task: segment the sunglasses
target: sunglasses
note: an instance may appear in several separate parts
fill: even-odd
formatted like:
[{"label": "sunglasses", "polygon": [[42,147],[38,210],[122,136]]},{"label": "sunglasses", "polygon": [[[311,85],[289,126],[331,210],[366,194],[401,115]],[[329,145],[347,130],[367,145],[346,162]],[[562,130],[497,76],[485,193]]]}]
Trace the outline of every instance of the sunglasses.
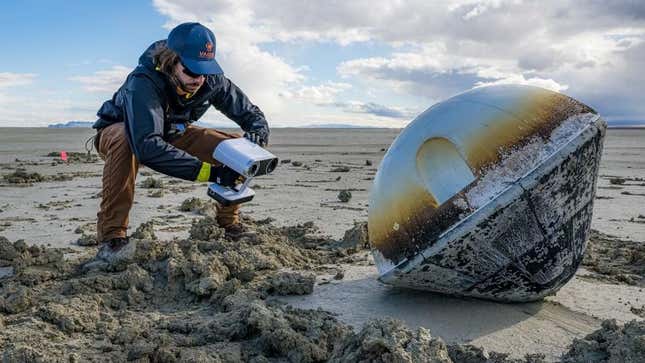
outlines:
[{"label": "sunglasses", "polygon": [[192,78],[198,78],[203,75],[194,73],[187,68],[183,63],[184,62],[180,62],[181,66],[183,67],[182,72],[186,75]]}]

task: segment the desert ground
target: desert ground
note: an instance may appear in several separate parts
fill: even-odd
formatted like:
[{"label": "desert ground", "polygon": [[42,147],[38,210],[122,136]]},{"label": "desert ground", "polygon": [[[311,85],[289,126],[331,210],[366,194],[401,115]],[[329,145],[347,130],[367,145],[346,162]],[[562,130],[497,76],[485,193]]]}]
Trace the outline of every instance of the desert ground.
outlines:
[{"label": "desert ground", "polygon": [[[245,222],[258,232],[256,237],[230,242],[213,223],[214,207],[206,192],[207,185],[174,179],[141,167],[129,226],[138,250],[133,264],[86,270],[82,265],[96,253],[95,225],[101,190],[102,161],[93,152],[88,156],[83,146],[94,131],[87,129],[0,128],[0,311],[0,350],[5,361],[356,361],[518,362],[561,361],[570,362],[645,361],[645,130],[615,129],[607,132],[594,205],[592,232],[584,262],[575,277],[555,295],[535,303],[507,304],[394,288],[380,283],[366,243],[369,191],[380,161],[399,131],[390,129],[273,129],[269,150],[282,159],[275,173],[252,180],[256,198],[242,207]],[[62,149],[69,153],[68,161],[59,160]]]}]

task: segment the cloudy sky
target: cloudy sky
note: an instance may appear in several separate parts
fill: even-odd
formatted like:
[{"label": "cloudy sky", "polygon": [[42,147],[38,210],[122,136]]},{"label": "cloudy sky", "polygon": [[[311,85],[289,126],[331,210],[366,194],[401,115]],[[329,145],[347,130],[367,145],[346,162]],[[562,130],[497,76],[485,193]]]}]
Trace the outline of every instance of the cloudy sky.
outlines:
[{"label": "cloudy sky", "polygon": [[[317,124],[347,124],[399,128],[437,101],[478,86],[511,83],[536,85],[568,94],[595,108],[608,120],[645,120],[645,1],[560,0],[554,1],[489,0],[418,1],[188,0],[120,1],[103,2],[74,0],[13,1],[0,3],[0,126],[39,126],[72,120],[94,120],[97,108],[117,89],[146,47],[154,41],[165,38],[172,27],[184,21],[198,21],[210,27],[217,36],[217,57],[227,76],[240,86],[264,112],[273,126],[299,126]],[[226,126],[226,118],[214,110],[205,116],[206,121]]]}]

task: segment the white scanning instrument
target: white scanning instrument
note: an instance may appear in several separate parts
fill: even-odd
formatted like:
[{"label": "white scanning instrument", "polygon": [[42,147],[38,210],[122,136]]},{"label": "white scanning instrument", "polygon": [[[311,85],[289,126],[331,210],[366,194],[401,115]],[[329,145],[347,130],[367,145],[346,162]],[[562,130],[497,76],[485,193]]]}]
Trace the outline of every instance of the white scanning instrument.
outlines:
[{"label": "white scanning instrument", "polygon": [[255,192],[248,186],[253,177],[269,174],[278,166],[278,158],[260,146],[244,138],[234,138],[225,140],[219,143],[213,153],[213,158],[228,167],[232,169],[244,177],[244,182],[232,187],[225,186],[215,183],[210,184],[208,190],[208,195],[224,206],[238,204],[249,201],[254,198]]}]

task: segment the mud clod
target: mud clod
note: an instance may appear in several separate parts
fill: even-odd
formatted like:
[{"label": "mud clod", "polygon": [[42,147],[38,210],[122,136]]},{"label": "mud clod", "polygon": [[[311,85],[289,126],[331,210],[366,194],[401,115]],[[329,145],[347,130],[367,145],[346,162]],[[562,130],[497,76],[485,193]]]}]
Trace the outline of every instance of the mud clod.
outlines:
[{"label": "mud clod", "polygon": [[568,352],[563,355],[562,363],[583,362],[596,363],[605,362],[645,362],[645,321],[638,321],[634,320],[625,324],[624,326],[619,326],[615,320],[605,320],[600,329],[588,335],[583,339],[575,339]]},{"label": "mud clod", "polygon": [[16,169],[15,172],[9,174],[3,175],[3,179],[8,183],[13,184],[27,184],[39,182],[42,182],[46,180],[46,178],[40,174],[36,172],[30,173],[23,169]]},{"label": "mud clod", "polygon": [[189,198],[183,201],[179,208],[180,211],[189,212],[193,212],[198,214],[212,217],[216,216],[216,205],[214,202],[205,200],[199,198],[193,197],[194,198]]},{"label": "mud clod", "polygon": [[345,232],[340,247],[349,249],[353,251],[358,251],[362,250],[369,249],[369,240],[368,227],[367,222],[355,222],[353,227],[346,231]]},{"label": "mud clod", "polygon": [[310,294],[313,292],[315,281],[315,275],[311,274],[305,274],[297,272],[282,272],[268,278],[266,282],[266,290],[268,294],[283,295],[305,295]]},{"label": "mud clod", "polygon": [[162,188],[164,187],[162,179],[158,179],[153,177],[148,177],[140,184],[141,188],[156,188],[154,189]]},{"label": "mud clod", "polygon": [[155,240],[158,238],[157,237],[154,232],[154,222],[152,221],[147,221],[149,222],[142,223],[135,231],[131,236],[132,238],[141,239]]},{"label": "mud clod", "polygon": [[219,227],[215,218],[213,217],[207,217],[193,223],[189,232],[190,239],[197,240],[205,241],[218,240],[224,236],[224,229]]},{"label": "mud clod", "polygon": [[623,185],[626,181],[626,179],[618,177],[614,177],[616,178],[610,178],[609,182],[613,185]]},{"label": "mud clod", "polygon": [[350,201],[352,197],[352,195],[351,191],[345,190],[341,190],[337,196],[338,200],[344,203],[346,203]]},{"label": "mud clod", "polygon": [[95,234],[90,234],[82,233],[81,237],[79,237],[77,241],[77,245],[82,246],[95,246],[99,244],[99,243]]},{"label": "mud clod", "polygon": [[432,337],[428,330],[420,327],[415,333],[405,327],[400,321],[391,319],[369,321],[358,334],[354,334],[335,350],[330,362],[443,362],[448,363],[452,362],[445,344],[441,339]]}]

